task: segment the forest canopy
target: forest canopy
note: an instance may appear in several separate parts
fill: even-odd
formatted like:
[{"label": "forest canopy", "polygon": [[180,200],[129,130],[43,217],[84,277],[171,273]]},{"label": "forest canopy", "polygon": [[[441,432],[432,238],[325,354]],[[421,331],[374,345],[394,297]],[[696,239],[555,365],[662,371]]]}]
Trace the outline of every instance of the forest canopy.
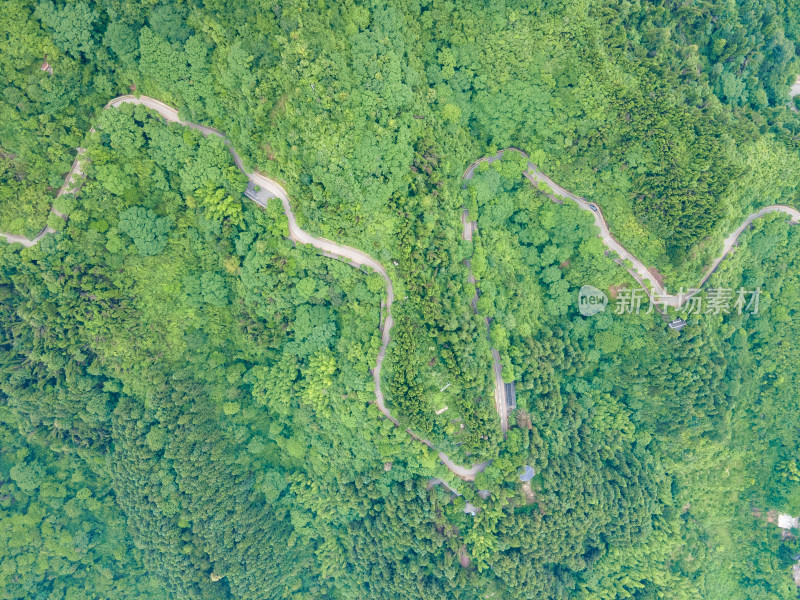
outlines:
[{"label": "forest canopy", "polygon": [[[516,147],[553,180],[600,210],[614,236],[672,288],[693,286],[745,216],[773,203],[800,209],[800,120],[789,91],[800,71],[800,9],[787,1],[415,0],[321,2],[6,0],[0,13],[0,232],[39,242],[0,244],[0,599],[464,599],[796,599],[797,532],[776,527],[777,514],[800,515],[799,381],[800,230],[780,211],[752,221],[705,288],[758,291],[758,310],[696,311],[614,310],[638,283],[602,243],[590,212],[533,183],[519,151],[464,172],[477,159]],[[247,187],[252,169],[281,182],[302,231],[360,250],[384,266],[384,274],[293,238],[281,200]],[[223,134],[171,122],[142,105],[107,103],[124,95],[146,95],[177,109],[179,118]],[[576,299],[587,284],[608,297],[606,311],[582,315]],[[504,432],[495,388],[506,383],[514,393]],[[476,471],[462,478],[438,453]]]}]

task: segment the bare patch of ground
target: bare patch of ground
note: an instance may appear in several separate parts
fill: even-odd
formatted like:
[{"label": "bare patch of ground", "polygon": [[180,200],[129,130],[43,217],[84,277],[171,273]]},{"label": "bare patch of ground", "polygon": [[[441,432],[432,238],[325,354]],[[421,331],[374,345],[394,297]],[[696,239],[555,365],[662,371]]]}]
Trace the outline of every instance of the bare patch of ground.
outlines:
[{"label": "bare patch of ground", "polygon": [[532,488],[531,482],[526,482],[522,485],[522,489],[525,494],[526,498],[526,504],[529,505],[534,503],[536,499],[535,493]]}]

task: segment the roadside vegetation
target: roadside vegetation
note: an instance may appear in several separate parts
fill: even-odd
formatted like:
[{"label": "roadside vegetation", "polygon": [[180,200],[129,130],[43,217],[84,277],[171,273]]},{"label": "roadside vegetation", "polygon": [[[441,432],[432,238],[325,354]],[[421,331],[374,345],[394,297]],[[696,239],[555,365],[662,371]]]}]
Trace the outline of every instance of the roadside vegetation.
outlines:
[{"label": "roadside vegetation", "polygon": [[[637,284],[605,254],[587,212],[551,201],[521,176],[524,164],[516,153],[478,171],[465,187],[461,176],[469,162],[508,146],[521,147],[555,182],[601,206],[618,240],[673,285],[691,285],[730,232],[753,208],[779,202],[797,206],[799,116],[785,106],[798,63],[799,15],[791,3],[748,0],[694,4],[635,2],[304,2],[84,2],[7,0],[0,18],[0,69],[6,86],[0,96],[0,231],[32,236],[48,222],[59,230],[31,248],[0,244],[0,598],[160,598],[261,600],[265,598],[426,599],[797,598],[790,568],[800,546],[760,516],[770,509],[800,514],[798,426],[798,311],[800,231],[779,214],[757,220],[708,285],[762,290],[758,314],[686,314],[686,329],[670,331],[658,313],[615,314],[615,296]],[[163,121],[141,106],[101,110],[109,98],[141,92],[180,108],[181,118],[223,130],[248,165],[285,182],[300,225],[311,233],[357,247],[385,265],[395,285],[394,324],[383,376],[386,402],[403,426],[395,427],[374,405],[373,369],[379,347],[383,278],[290,242],[279,201],[262,209],[242,197],[246,182],[221,140]],[[515,381],[517,403],[505,440],[494,408],[491,347],[500,351],[505,381]],[[492,462],[473,482],[459,480],[405,430],[408,426],[460,464]],[[47,213],[79,146],[87,149],[86,180],[78,193],[60,196],[56,207],[69,221]],[[577,292],[586,283],[610,295],[606,311],[587,318],[578,313]],[[462,239],[461,208],[479,225],[471,243]],[[518,480],[524,464],[537,472],[528,486]]]}]

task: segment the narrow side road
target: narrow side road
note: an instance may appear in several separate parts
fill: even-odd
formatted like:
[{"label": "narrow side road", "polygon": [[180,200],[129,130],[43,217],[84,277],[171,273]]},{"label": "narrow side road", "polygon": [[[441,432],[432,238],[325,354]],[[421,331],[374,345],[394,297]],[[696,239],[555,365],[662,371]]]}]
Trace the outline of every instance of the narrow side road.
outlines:
[{"label": "narrow side road", "polygon": [[[505,437],[508,430],[508,406],[505,387],[502,377],[502,365],[498,351],[491,347],[491,352],[493,360],[493,374],[495,385],[494,397],[495,401],[495,408],[501,422],[501,431]],[[477,222],[468,220],[468,210],[463,208],[461,218],[463,227],[462,238],[466,241],[472,241],[472,237],[477,228]],[[473,176],[475,167],[482,162],[492,163],[500,157],[483,158],[469,166],[462,177],[465,185]],[[468,281],[475,285],[476,281],[471,269],[471,264],[468,259],[466,263],[469,270]],[[477,315],[478,293],[477,289],[471,303],[473,310]],[[488,336],[490,332],[490,322],[489,317],[484,318]]]}]

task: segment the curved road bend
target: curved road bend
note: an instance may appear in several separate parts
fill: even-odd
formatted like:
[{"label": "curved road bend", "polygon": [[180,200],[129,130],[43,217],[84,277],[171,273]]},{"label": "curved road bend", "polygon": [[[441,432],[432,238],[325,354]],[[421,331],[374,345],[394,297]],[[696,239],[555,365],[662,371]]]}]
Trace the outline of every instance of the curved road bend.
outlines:
[{"label": "curved road bend", "polygon": [[[58,198],[68,191],[72,192],[76,191],[77,181],[77,177],[84,174],[80,171],[81,162],[80,157],[86,151],[80,147],[77,150],[77,154],[69,171],[66,176],[64,181],[55,198]],[[44,236],[55,232],[56,230],[47,225],[31,239],[21,236],[13,234],[0,232],[0,237],[5,238],[8,243],[19,243],[26,247],[31,247],[37,244]],[[65,220],[68,217],[51,206],[50,212]]]},{"label": "curved road bend", "polygon": [[[228,139],[220,132],[213,128],[181,120],[176,109],[150,97],[126,95],[112,99],[104,108],[115,108],[123,104],[140,104],[159,113],[166,121],[176,123],[197,130],[204,136],[213,135],[223,140],[228,148],[238,168],[247,175],[251,182],[281,200],[288,223],[290,239],[296,242],[313,245],[325,254],[348,260],[354,266],[368,266],[383,277],[387,287],[386,310],[386,318],[382,328],[382,343],[373,372],[376,403],[381,412],[396,425],[400,424],[386,406],[381,388],[380,379],[382,365],[390,339],[390,335],[393,324],[391,308],[394,299],[393,284],[383,266],[367,254],[349,246],[337,244],[329,240],[312,236],[297,225],[286,190],[277,182],[257,172],[248,172],[239,156]],[[462,479],[473,480],[476,474],[484,470],[488,463],[479,463],[469,468],[455,463],[444,453],[439,452],[438,456],[444,465]],[[68,186],[73,190],[78,175],[82,175],[80,170],[83,148],[78,148],[77,156],[57,197],[66,191]],[[43,236],[56,231],[47,226],[31,240],[20,236],[0,232],[0,236],[5,237],[9,243],[20,243],[27,247],[34,246]],[[432,443],[407,430],[410,435],[435,450]],[[63,217],[60,213],[51,209],[56,214]]]},{"label": "curved road bend", "polygon": [[[588,211],[593,215],[595,224],[600,230],[599,236],[605,246],[618,254],[621,260],[630,260],[633,266],[627,269],[654,302],[669,306],[680,307],[693,295],[699,291],[723,260],[732,252],[741,233],[755,220],[769,213],[782,212],[790,216],[790,224],[797,224],[800,220],[800,210],[786,205],[777,204],[765,207],[747,216],[744,221],[724,242],[722,252],[707,270],[693,294],[670,295],[650,270],[634,255],[625,248],[611,233],[599,206],[564,189],[539,170],[537,166],[528,160],[525,177],[535,184],[546,183],[552,191],[549,195],[558,202],[558,198],[572,200],[582,209]],[[522,150],[512,147],[500,151],[496,155],[482,159],[472,164],[465,174],[471,176],[475,167],[482,162],[490,163],[501,158],[506,151],[518,152],[529,160],[529,155]],[[652,290],[648,289],[644,282],[648,282]],[[593,205],[598,210],[592,210]]]}]

